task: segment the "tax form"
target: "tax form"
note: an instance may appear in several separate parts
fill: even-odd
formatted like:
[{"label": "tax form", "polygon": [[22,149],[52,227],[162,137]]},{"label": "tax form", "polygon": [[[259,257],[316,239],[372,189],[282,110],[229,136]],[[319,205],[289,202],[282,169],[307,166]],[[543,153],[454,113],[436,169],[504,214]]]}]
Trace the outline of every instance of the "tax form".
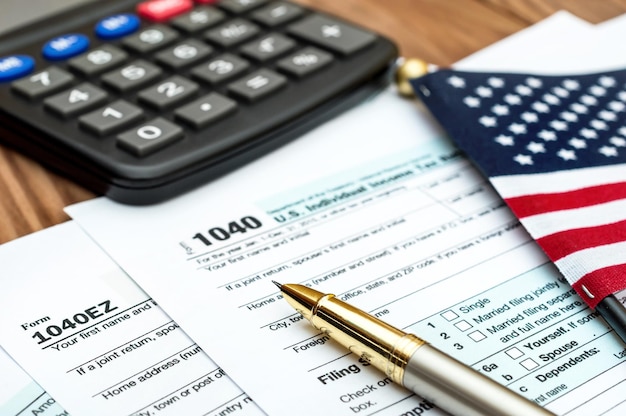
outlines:
[{"label": "tax form", "polygon": [[0,405],[0,414],[57,416],[62,414],[87,415],[221,415],[226,414],[259,415],[263,414],[247,395],[185,334],[179,326],[85,235],[75,223],[69,222],[0,246],[0,263],[2,267],[0,302],[9,313],[0,314],[0,344],[45,388],[46,392],[0,355],[1,381],[14,390],[2,389],[8,397]]},{"label": "tax form", "polygon": [[[358,357],[353,356],[302,321],[281,298],[271,281],[305,284],[336,296],[424,339],[498,381],[558,413],[578,414],[624,412],[626,349],[606,324],[580,301],[481,176],[445,138],[427,115],[419,114],[419,105],[405,102],[388,92],[282,149],[202,189],[155,207],[127,207],[102,199],[69,207],[68,212],[144,289],[150,293],[204,350],[208,352],[268,414],[398,415],[437,414],[432,404],[397,386]],[[555,23],[543,26],[549,36],[537,36],[545,49],[558,32],[579,49],[582,41]],[[562,49],[564,38],[554,43],[552,52]],[[590,34],[577,29],[578,37]]]}]

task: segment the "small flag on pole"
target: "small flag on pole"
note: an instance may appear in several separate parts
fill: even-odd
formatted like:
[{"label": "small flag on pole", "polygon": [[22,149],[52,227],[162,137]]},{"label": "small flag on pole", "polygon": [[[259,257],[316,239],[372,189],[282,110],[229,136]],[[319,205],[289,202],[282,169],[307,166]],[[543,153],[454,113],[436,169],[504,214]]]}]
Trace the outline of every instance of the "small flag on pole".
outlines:
[{"label": "small flag on pole", "polygon": [[[487,177],[525,227],[584,301],[592,308],[598,308],[603,300],[626,287],[626,71],[574,76],[547,76],[520,74],[495,74],[441,70],[410,81],[415,91],[457,144]],[[626,321],[624,321],[621,335],[626,341]],[[620,304],[618,314],[626,315]]]}]

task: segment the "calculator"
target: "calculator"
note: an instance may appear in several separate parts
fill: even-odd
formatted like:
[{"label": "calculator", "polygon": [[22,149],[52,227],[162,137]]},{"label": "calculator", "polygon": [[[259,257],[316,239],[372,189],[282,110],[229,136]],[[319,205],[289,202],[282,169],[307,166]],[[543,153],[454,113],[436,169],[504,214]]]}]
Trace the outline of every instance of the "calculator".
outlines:
[{"label": "calculator", "polygon": [[381,90],[390,81],[398,50],[391,41],[358,25],[292,2],[260,0],[155,0],[145,1],[113,0],[105,1],[82,1],[76,6],[10,32],[0,37],[0,140],[93,191],[125,204],[154,204],[204,184],[284,144]]}]

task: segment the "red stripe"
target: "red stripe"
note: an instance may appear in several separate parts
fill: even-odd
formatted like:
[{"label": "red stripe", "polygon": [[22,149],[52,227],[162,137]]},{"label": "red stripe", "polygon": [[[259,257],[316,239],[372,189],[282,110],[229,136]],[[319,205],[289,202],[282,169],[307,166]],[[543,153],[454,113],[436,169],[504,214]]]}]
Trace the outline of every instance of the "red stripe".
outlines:
[{"label": "red stripe", "polygon": [[626,182],[615,183],[590,187],[568,192],[544,194],[537,194],[517,197],[506,199],[506,202],[518,218],[522,218],[533,215],[561,210],[571,209],[594,205],[622,199],[626,199]]},{"label": "red stripe", "polygon": [[574,229],[555,233],[536,240],[553,262],[561,258],[580,250],[626,241],[626,220],[600,226]]},{"label": "red stripe", "polygon": [[[572,285],[578,294],[591,308],[595,308],[599,302],[607,296],[616,292],[626,289],[626,264],[618,264],[620,265],[610,266],[605,268],[599,269],[585,275]],[[588,296],[587,291],[591,293],[593,297]],[[586,292],[583,288],[583,285],[587,290]]]}]

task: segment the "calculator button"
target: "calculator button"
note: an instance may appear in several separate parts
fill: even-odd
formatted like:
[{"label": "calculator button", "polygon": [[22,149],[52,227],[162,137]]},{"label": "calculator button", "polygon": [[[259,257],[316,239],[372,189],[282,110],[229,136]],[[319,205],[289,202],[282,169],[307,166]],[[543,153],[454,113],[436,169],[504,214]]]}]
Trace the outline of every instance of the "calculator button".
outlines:
[{"label": "calculator button", "polygon": [[103,72],[120,64],[126,60],[128,56],[127,53],[111,45],[103,45],[69,61],[70,66],[81,73],[88,76]]},{"label": "calculator button", "polygon": [[226,53],[210,61],[192,69],[191,73],[196,78],[211,84],[215,84],[230,79],[246,70],[250,66],[247,60],[242,59],[237,56]]},{"label": "calculator button", "polygon": [[92,132],[100,136],[104,136],[109,135],[126,127],[140,120],[143,116],[143,111],[139,108],[123,100],[118,100],[104,107],[80,117],[79,120],[80,125]]},{"label": "calculator button", "polygon": [[183,136],[183,130],[178,126],[162,118],[157,118],[149,122],[124,133],[117,137],[117,144],[122,148],[137,156],[146,156],[182,138]]},{"label": "calculator button", "polygon": [[308,17],[290,26],[288,31],[292,34],[316,44],[320,46],[345,55],[353,53],[369,45],[375,41],[376,37],[373,33],[362,30],[348,24],[340,22],[331,18],[316,14]]},{"label": "calculator button", "polygon": [[20,79],[12,84],[12,88],[17,92],[31,99],[39,98],[53,93],[59,91],[70,84],[74,78],[70,73],[53,66],[34,74],[27,78]]},{"label": "calculator button", "polygon": [[171,24],[178,29],[188,33],[194,33],[206,29],[219,23],[225,19],[226,15],[220,10],[213,7],[200,6],[188,13],[178,17],[172,20]]},{"label": "calculator button", "polygon": [[208,56],[213,50],[211,47],[203,43],[193,39],[189,39],[165,50],[156,54],[156,59],[161,63],[173,69],[177,69],[197,62]]},{"label": "calculator button", "polygon": [[106,100],[107,94],[102,90],[89,83],[83,83],[71,89],[51,97],[47,98],[44,102],[45,107],[57,114],[66,117],[73,116],[91,109],[101,104]]},{"label": "calculator button", "polygon": [[29,74],[34,69],[35,63],[34,59],[30,56],[26,55],[11,55],[0,58],[0,82],[8,82],[20,78]]},{"label": "calculator button", "polygon": [[258,61],[264,62],[283,54],[294,48],[296,44],[293,40],[278,33],[271,33],[261,38],[251,42],[241,47],[241,53],[248,57],[252,58]]},{"label": "calculator button", "polygon": [[141,60],[137,60],[131,64],[103,75],[102,80],[105,84],[119,91],[123,92],[142,87],[159,77],[162,72],[160,68],[148,62]]},{"label": "calculator button", "polygon": [[219,6],[231,12],[236,14],[243,13],[265,4],[268,0],[224,0],[219,3]]},{"label": "calculator button", "polygon": [[273,27],[293,20],[303,14],[304,10],[297,5],[284,2],[275,2],[252,13],[252,18],[256,21],[268,26]]},{"label": "calculator button", "polygon": [[171,107],[192,96],[197,92],[199,88],[197,84],[179,76],[173,76],[163,81],[152,87],[140,92],[138,95],[139,100],[158,109],[162,110]]},{"label": "calculator button", "polygon": [[278,90],[286,85],[287,81],[285,77],[270,70],[264,69],[260,69],[248,75],[242,79],[231,84],[228,87],[229,92],[239,97],[252,102],[264,97]]},{"label": "calculator button", "polygon": [[124,46],[138,53],[148,53],[170,44],[177,40],[179,36],[177,32],[166,26],[162,25],[153,25],[131,36],[125,38],[122,42]]},{"label": "calculator button", "polygon": [[238,43],[240,43],[253,37],[260,31],[258,26],[250,22],[243,19],[234,19],[216,28],[209,30],[205,35],[206,39],[223,47],[229,47]]},{"label": "calculator button", "polygon": [[42,53],[45,58],[52,61],[57,61],[71,58],[84,52],[88,49],[90,41],[87,36],[80,34],[68,34],[53,39],[47,42],[42,49]]},{"label": "calculator button", "polygon": [[137,13],[142,17],[148,20],[156,22],[164,22],[180,14],[187,12],[193,8],[193,0],[148,0],[137,5]]},{"label": "calculator button", "polygon": [[175,116],[180,120],[198,129],[200,129],[235,112],[237,107],[236,102],[217,93],[213,92],[204,97],[182,107],[175,111]]},{"label": "calculator button", "polygon": [[313,47],[307,47],[277,62],[277,66],[283,71],[298,77],[303,77],[320,69],[332,62],[333,58],[331,54]]},{"label": "calculator button", "polygon": [[99,38],[108,40],[117,39],[135,32],[140,26],[140,21],[136,14],[123,14],[115,15],[102,19],[96,24],[95,31],[96,34]]}]

